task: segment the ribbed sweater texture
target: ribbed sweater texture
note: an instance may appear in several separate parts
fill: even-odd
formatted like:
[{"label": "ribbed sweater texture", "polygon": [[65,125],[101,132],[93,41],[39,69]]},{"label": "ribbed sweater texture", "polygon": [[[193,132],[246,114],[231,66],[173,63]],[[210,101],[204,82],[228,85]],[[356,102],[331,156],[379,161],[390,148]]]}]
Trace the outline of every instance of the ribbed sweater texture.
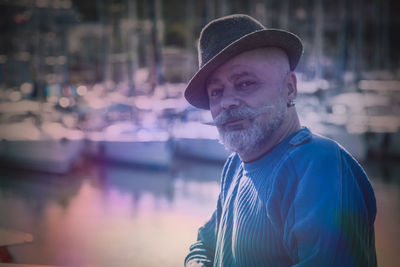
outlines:
[{"label": "ribbed sweater texture", "polygon": [[374,222],[376,214],[376,202],[373,190],[363,169],[349,153],[337,143],[327,138],[313,134],[307,128],[303,128],[287,138],[261,159],[250,163],[243,163],[235,153],[228,158],[222,173],[221,188],[216,210],[208,221],[199,229],[197,241],[190,247],[190,251],[185,260],[186,267],[195,262],[201,266],[241,266],[245,267],[266,266],[376,266],[376,258],[374,236]]}]

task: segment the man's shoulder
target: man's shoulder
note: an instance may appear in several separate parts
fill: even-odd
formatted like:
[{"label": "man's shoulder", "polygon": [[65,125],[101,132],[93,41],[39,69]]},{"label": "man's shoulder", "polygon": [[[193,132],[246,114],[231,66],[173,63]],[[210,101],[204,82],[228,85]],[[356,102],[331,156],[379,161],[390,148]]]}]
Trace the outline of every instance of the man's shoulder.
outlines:
[{"label": "man's shoulder", "polygon": [[223,169],[223,173],[234,171],[239,168],[239,167],[242,162],[239,157],[238,154],[233,152],[234,153],[231,153],[225,162]]},{"label": "man's shoulder", "polygon": [[293,148],[291,151],[290,156],[296,160],[305,161],[317,161],[330,159],[331,160],[338,159],[342,157],[349,159],[354,160],[348,151],[336,141],[332,139],[317,133],[312,133],[308,128],[305,135],[304,133],[304,137],[297,140],[291,140],[290,143]]},{"label": "man's shoulder", "polygon": [[238,172],[242,162],[237,154],[238,153],[231,153],[231,154],[227,159],[225,162],[222,172],[221,177],[221,190],[222,192],[226,192],[230,185],[233,179]]}]

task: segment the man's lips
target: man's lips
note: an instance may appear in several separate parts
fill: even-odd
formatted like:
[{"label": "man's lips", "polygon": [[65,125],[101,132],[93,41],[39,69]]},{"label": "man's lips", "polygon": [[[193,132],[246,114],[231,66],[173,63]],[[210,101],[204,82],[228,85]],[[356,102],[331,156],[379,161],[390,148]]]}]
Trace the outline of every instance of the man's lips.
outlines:
[{"label": "man's lips", "polygon": [[230,120],[228,121],[223,123],[223,124],[221,125],[225,127],[226,126],[238,124],[243,122],[242,121],[245,119],[232,119],[234,120]]},{"label": "man's lips", "polygon": [[227,130],[240,130],[244,128],[246,128],[246,124],[248,123],[250,119],[246,118],[242,118],[240,119],[236,119],[230,120],[222,124],[221,126]]},{"label": "man's lips", "polygon": [[[273,106],[275,105],[267,105],[256,109],[252,108],[243,108],[239,110],[233,110],[231,111],[235,111],[230,115],[224,113],[220,114],[214,118],[214,120],[210,122],[204,122],[204,124],[209,125],[220,127],[224,127],[233,124],[231,125],[239,123],[239,121],[247,121],[252,122],[256,117],[260,115],[268,112],[275,107]],[[237,115],[232,115],[235,114]]]}]

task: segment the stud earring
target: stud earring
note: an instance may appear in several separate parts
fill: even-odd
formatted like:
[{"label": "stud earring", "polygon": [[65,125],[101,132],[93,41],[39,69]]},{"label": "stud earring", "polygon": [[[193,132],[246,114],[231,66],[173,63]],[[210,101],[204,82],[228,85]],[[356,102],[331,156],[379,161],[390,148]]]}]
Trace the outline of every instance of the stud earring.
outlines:
[{"label": "stud earring", "polygon": [[291,107],[295,106],[296,100],[294,99],[293,99],[289,100],[289,102],[287,103],[287,107]]}]

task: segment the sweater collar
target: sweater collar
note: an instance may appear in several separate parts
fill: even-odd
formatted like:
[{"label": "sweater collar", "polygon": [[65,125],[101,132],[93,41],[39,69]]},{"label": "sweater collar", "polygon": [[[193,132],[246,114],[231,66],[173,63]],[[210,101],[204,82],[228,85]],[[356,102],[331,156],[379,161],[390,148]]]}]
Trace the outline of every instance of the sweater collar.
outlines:
[{"label": "sweater collar", "polygon": [[287,137],[281,142],[271,151],[265,155],[261,158],[255,161],[246,163],[243,162],[243,167],[246,172],[248,172],[252,170],[257,169],[269,163],[273,160],[279,158],[279,155],[289,146],[299,146],[311,140],[312,138],[312,134],[310,130],[306,127],[302,127],[302,128],[294,132]]}]

